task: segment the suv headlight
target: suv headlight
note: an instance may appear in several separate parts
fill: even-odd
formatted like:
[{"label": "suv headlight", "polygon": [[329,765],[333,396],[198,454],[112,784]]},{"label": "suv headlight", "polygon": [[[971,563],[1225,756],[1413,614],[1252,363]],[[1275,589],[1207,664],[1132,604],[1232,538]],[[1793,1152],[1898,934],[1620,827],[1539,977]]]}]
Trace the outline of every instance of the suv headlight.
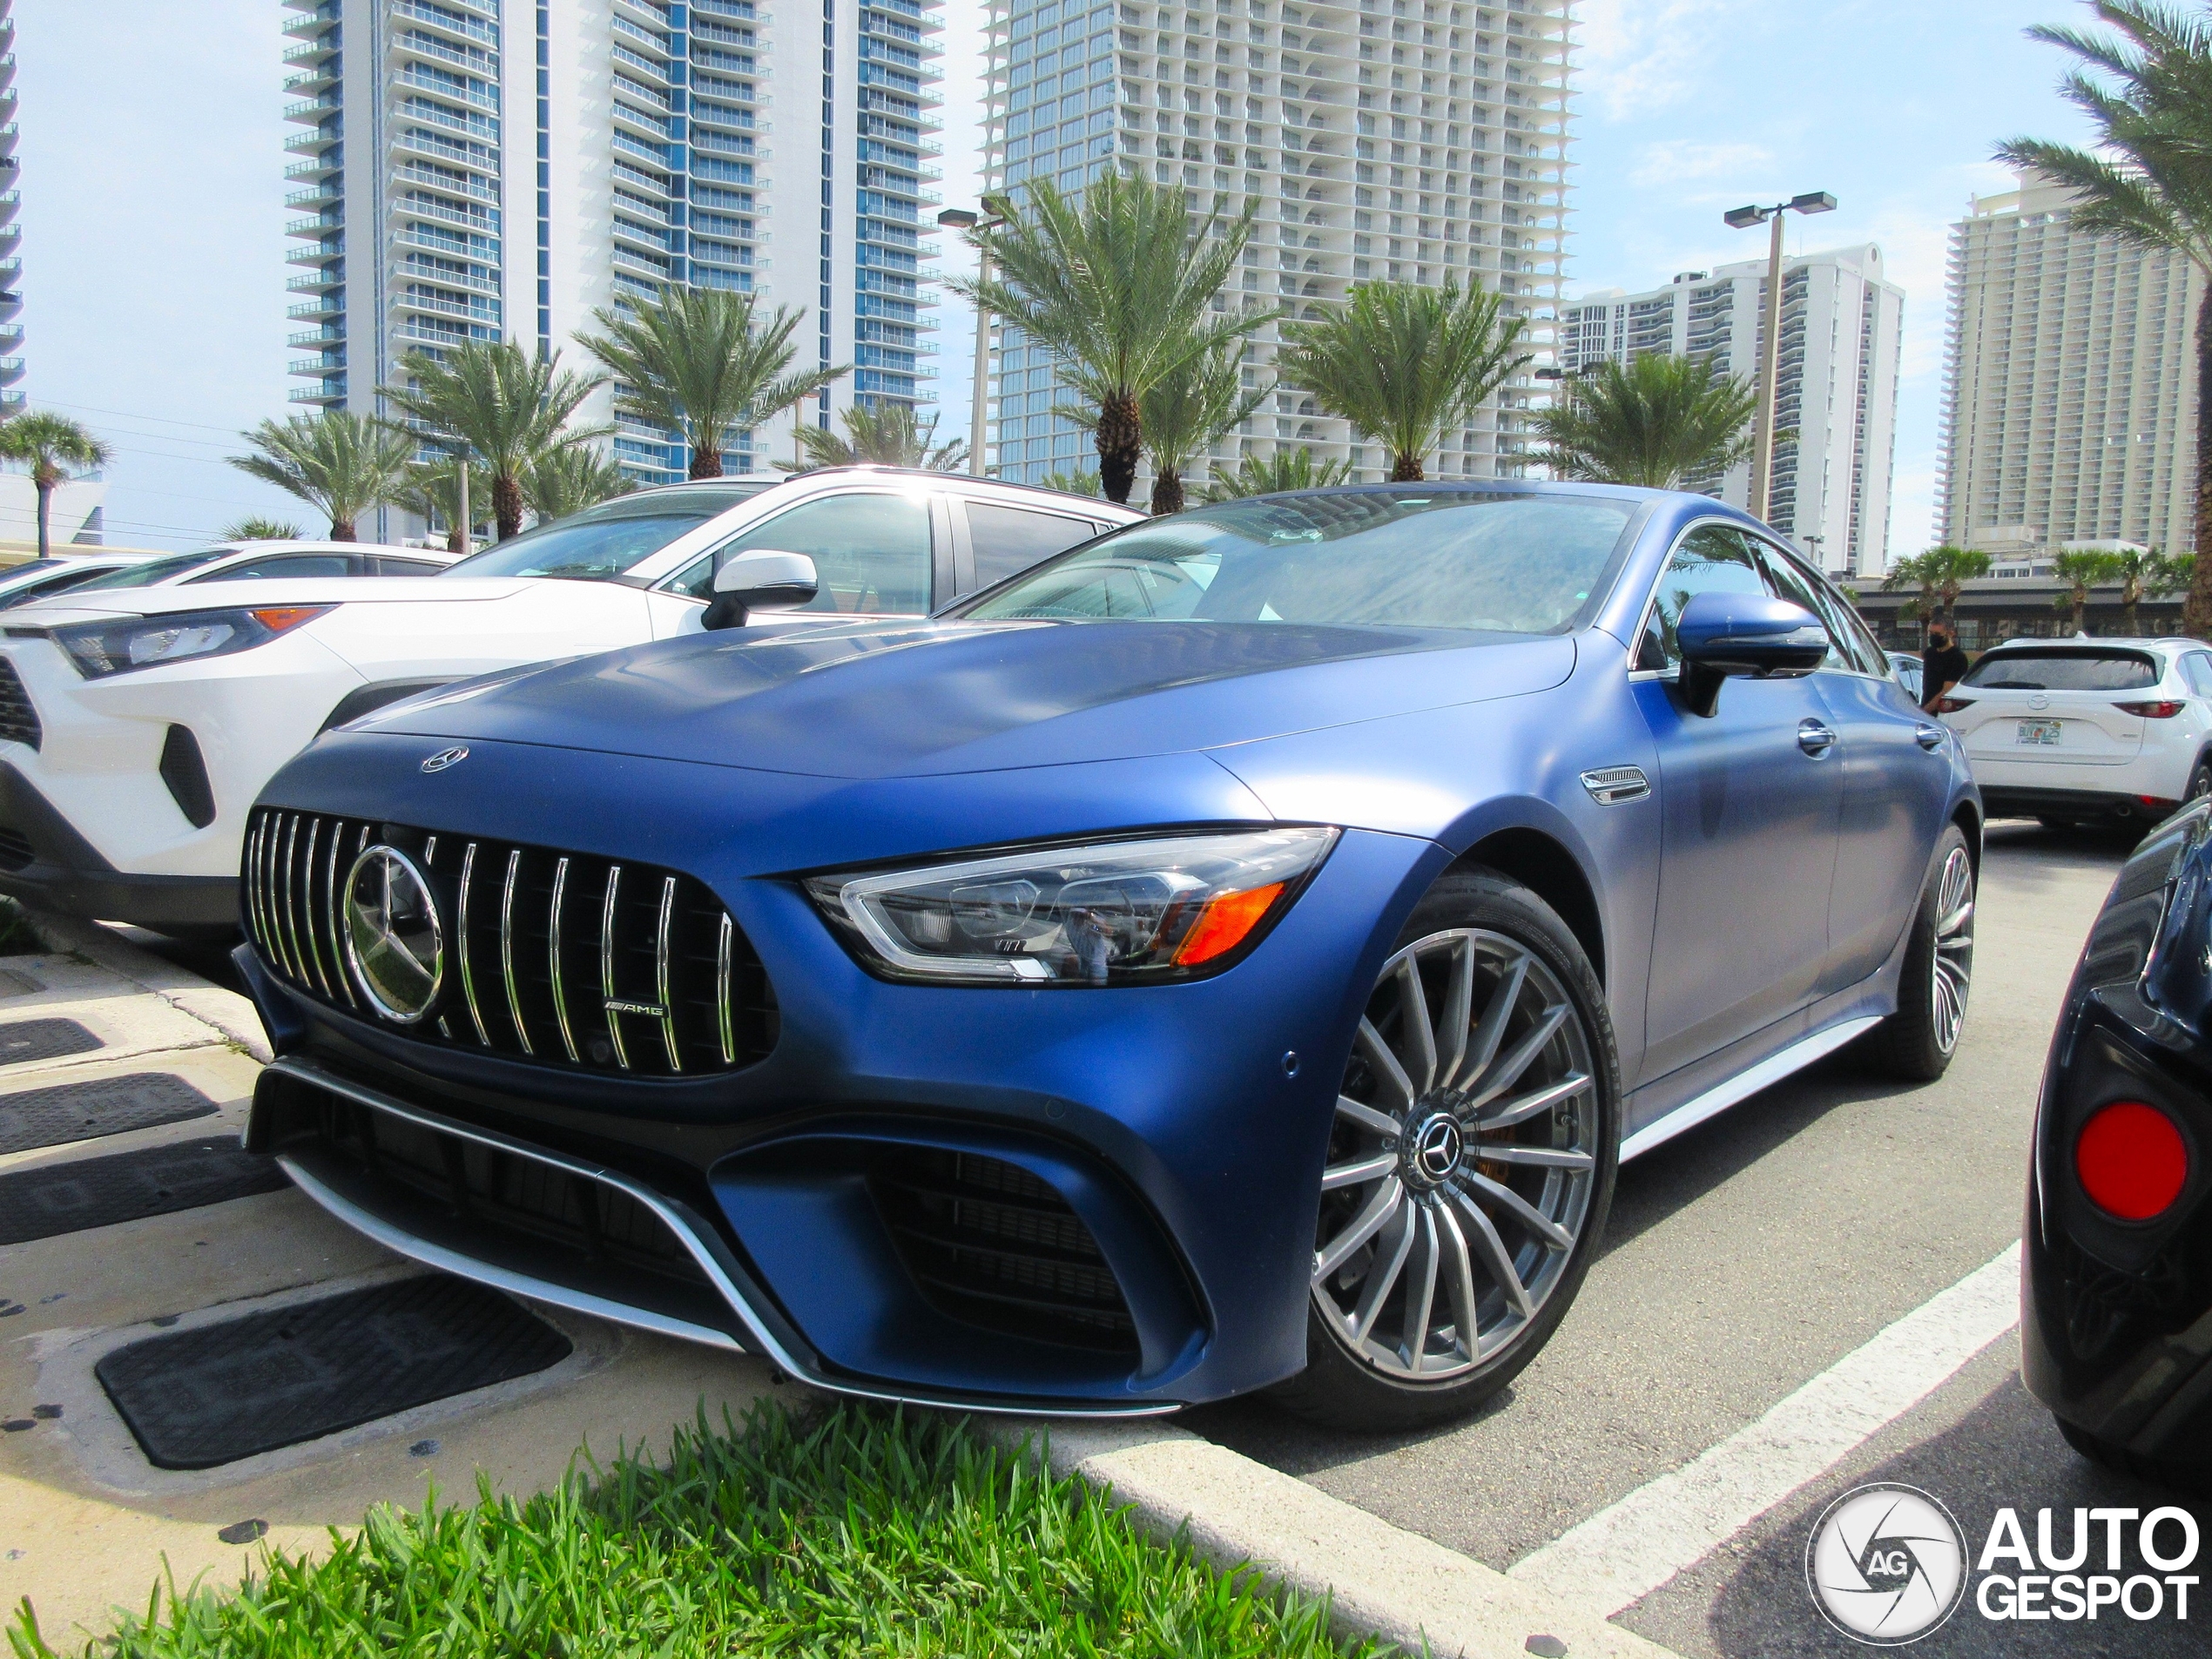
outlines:
[{"label": "suv headlight", "polygon": [[1047,848],[894,871],[822,875],[806,879],[807,892],[869,966],[892,977],[944,983],[1087,987],[1185,979],[1220,971],[1240,958],[1290,906],[1340,833],[1331,826],[1192,834]]},{"label": "suv headlight", "polygon": [[53,628],[50,633],[84,677],[93,679],[180,661],[229,654],[259,646],[334,609],[324,605],[192,611],[111,622],[71,624]]}]

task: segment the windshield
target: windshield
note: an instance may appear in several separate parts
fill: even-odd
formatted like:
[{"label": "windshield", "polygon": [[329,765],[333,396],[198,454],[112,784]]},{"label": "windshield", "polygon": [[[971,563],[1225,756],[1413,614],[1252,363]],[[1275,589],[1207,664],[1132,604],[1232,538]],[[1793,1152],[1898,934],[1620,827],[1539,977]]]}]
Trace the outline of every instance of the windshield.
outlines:
[{"label": "windshield", "polygon": [[530,577],[603,581],[617,578],[704,523],[780,482],[771,477],[703,488],[685,487],[621,497],[528,531],[448,567],[442,575],[462,577]]},{"label": "windshield", "polygon": [[2135,652],[2024,650],[1990,653],[1972,666],[1960,683],[1962,686],[2038,691],[2120,691],[2145,689],[2156,685],[2161,677],[2157,663],[2147,655]]},{"label": "windshield", "polygon": [[1634,504],[1577,495],[1374,489],[1237,502],[1150,522],[1089,544],[995,590],[960,613],[974,620],[1028,618],[1200,620],[1448,629],[1541,634],[1570,628],[1598,593]]},{"label": "windshield", "polygon": [[75,585],[73,592],[137,587],[158,583],[211,563],[236,550],[226,547],[192,552],[132,564]]}]

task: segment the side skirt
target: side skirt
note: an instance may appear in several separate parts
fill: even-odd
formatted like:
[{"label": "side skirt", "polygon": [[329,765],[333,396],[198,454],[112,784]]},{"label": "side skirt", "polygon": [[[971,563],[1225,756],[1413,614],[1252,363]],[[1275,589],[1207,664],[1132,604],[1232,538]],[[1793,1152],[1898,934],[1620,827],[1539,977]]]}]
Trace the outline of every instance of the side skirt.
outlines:
[{"label": "side skirt", "polygon": [[1810,1065],[1879,1024],[1882,1015],[1866,1015],[1841,1022],[1808,1035],[1689,1101],[1623,1140],[1619,1157],[1623,1163]]}]

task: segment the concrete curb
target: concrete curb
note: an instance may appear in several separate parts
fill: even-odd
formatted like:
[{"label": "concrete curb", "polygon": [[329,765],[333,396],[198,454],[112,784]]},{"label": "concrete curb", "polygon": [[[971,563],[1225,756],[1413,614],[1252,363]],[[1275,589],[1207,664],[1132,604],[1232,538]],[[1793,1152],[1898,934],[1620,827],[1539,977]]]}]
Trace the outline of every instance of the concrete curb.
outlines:
[{"label": "concrete curb", "polygon": [[24,906],[24,912],[31,927],[51,950],[78,955],[148,990],[171,1006],[212,1028],[223,1041],[234,1043],[263,1064],[273,1059],[260,1017],[250,1001],[133,944],[100,924]]},{"label": "concrete curb", "polygon": [[1160,1421],[1080,1422],[1001,1419],[981,1420],[981,1431],[1004,1447],[1042,1450],[1053,1474],[1079,1475],[1132,1507],[1137,1525],[1163,1542],[1180,1533],[1195,1554],[1219,1568],[1255,1564],[1271,1582],[1332,1602],[1332,1626],[1340,1638],[1380,1637],[1410,1652],[1448,1659],[1523,1659],[1528,1652],[1582,1659],[1676,1659],[1672,1652],[1608,1621],[1599,1609],[1572,1605],[1189,1432]]}]

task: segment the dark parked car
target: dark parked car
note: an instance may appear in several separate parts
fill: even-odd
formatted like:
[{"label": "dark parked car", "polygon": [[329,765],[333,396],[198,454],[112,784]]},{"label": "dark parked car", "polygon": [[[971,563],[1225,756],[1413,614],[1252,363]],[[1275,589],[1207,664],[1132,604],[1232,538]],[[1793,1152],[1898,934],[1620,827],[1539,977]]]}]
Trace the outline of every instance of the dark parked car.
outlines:
[{"label": "dark parked car", "polygon": [[2125,865],[2088,939],[2058,1023],[2039,1105],[2026,1229],[2023,1341],[2025,1381],[2079,1451],[2152,1478],[2212,1488],[2212,802],[2198,801],[2152,831]]},{"label": "dark parked car", "polygon": [[[920,621],[839,621],[672,640],[448,689],[327,734],[270,782],[246,840],[245,970],[280,1055],[260,1082],[249,1133],[320,1203],[402,1251],[550,1300],[774,1358],[792,1372],[855,1393],[1081,1412],[1157,1411],[1271,1386],[1314,1416],[1375,1428],[1465,1410],[1525,1366],[1562,1318],[1602,1235],[1616,1165],[1859,1036],[1898,1076],[1939,1074],[1957,1042],[1971,965],[1979,806],[1956,743],[1916,711],[1843,598],[1758,524],[1702,496],[1594,487],[1504,483],[1359,489],[1258,498],[1130,525]],[[715,587],[732,605],[792,604],[813,590],[806,557],[775,549],[728,562]]]}]

